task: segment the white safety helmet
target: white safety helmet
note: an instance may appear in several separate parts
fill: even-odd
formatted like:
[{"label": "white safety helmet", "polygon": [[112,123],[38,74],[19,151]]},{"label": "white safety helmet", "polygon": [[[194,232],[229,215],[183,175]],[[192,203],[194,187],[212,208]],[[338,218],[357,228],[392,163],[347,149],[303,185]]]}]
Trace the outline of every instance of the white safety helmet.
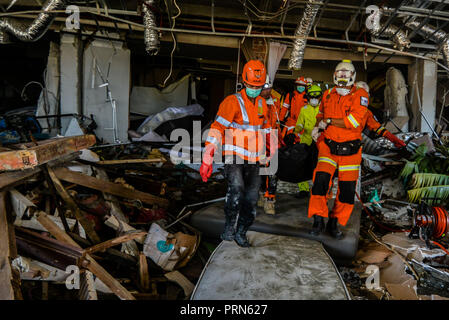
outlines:
[{"label": "white safety helmet", "polygon": [[313,79],[309,77],[307,78],[306,79],[307,85],[309,86],[313,84]]},{"label": "white safety helmet", "polygon": [[349,87],[353,85],[355,81],[356,77],[356,73],[355,68],[351,61],[352,60],[342,60],[337,66],[334,73],[334,77],[333,75],[335,85],[342,87]]},{"label": "white safety helmet", "polygon": [[272,88],[272,84],[270,80],[268,73],[266,76],[266,80],[264,86],[263,84],[262,90]]},{"label": "white safety helmet", "polygon": [[358,88],[362,88],[369,93],[369,87],[367,83],[363,81],[359,81],[357,82],[356,83],[356,87]]}]

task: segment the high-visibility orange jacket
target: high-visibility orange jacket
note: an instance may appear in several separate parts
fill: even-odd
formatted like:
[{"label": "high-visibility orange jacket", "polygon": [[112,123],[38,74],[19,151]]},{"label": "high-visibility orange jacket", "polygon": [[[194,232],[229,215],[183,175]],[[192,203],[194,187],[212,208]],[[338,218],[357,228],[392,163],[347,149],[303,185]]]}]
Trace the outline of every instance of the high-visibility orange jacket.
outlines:
[{"label": "high-visibility orange jacket", "polygon": [[268,107],[269,119],[269,123],[271,128],[279,130],[280,126],[280,101],[276,97],[272,96],[268,99],[266,101]]},{"label": "high-visibility orange jacket", "polygon": [[270,132],[268,108],[264,99],[258,95],[254,104],[249,100],[244,89],[237,93],[226,97],[220,105],[216,118],[211,127],[205,145],[214,144],[216,148],[221,142],[223,155],[236,155],[245,160],[255,162],[266,159],[265,150],[265,134]]},{"label": "high-visibility orange jacket", "polygon": [[[293,130],[296,125],[297,120],[301,110],[307,103],[307,100],[305,96],[305,92],[301,93],[295,90],[292,98],[290,100],[290,93],[286,96],[282,105],[280,116],[280,120],[281,122],[285,120],[285,126],[288,127],[288,130],[292,129]],[[285,119],[288,111],[289,111],[289,116]]]},{"label": "high-visibility orange jacket", "polygon": [[320,106],[319,112],[317,116],[317,123],[323,119],[331,118],[344,120],[346,128],[342,128],[330,125],[324,130],[323,134],[324,138],[330,139],[337,142],[342,142],[361,139],[361,133],[364,127],[366,114],[368,105],[368,94],[364,89],[353,86],[349,94],[345,96],[342,96],[337,93],[335,87],[326,91],[323,96]]},{"label": "high-visibility orange jacket", "polygon": [[366,126],[369,130],[374,132],[378,135],[380,136],[384,136],[387,131],[388,133],[388,130],[379,123],[374,117],[373,113],[369,110],[367,110],[366,116],[364,122],[364,127]]}]

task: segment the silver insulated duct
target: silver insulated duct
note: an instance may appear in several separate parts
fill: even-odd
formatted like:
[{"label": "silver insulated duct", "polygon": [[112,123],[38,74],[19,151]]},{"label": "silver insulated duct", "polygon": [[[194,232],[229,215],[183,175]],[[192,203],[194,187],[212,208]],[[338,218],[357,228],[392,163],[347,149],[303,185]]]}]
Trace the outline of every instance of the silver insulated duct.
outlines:
[{"label": "silver insulated duct", "polygon": [[312,27],[317,13],[320,7],[324,2],[321,0],[308,0],[303,13],[302,18],[297,27],[295,34],[298,38],[294,40],[292,51],[290,57],[287,68],[297,70],[301,69],[305,51],[307,41],[307,37]]},{"label": "silver insulated duct", "polygon": [[383,35],[391,39],[394,43],[394,47],[401,51],[405,49],[410,47],[410,42],[406,35],[406,34],[403,30],[399,30],[399,28],[393,25],[390,25],[381,32],[385,25],[381,23],[382,11],[383,10],[379,10],[372,14],[372,27],[369,29],[372,36],[377,37]]},{"label": "silver insulated duct", "polygon": [[66,4],[64,0],[47,0],[41,10],[42,11],[34,21],[30,24],[25,24],[15,19],[7,18],[0,18],[0,43],[4,43],[7,42],[5,35],[5,33],[11,34],[21,41],[31,42],[36,41],[42,37],[48,29],[57,14],[49,12],[51,11],[64,9]]},{"label": "silver insulated duct", "polygon": [[153,4],[155,0],[148,0],[143,3],[142,10],[144,15],[143,19],[144,27],[144,41],[147,53],[151,55],[156,55],[159,50],[159,40],[158,31],[155,29],[156,27],[155,17],[153,13],[150,8]]},{"label": "silver insulated duct", "polygon": [[[420,35],[424,37],[428,37],[434,42],[438,44],[442,44],[442,49],[444,61],[446,66],[449,67],[449,43],[448,34],[444,31],[440,30],[430,25],[424,25],[416,32]],[[412,30],[416,30],[422,22],[415,20],[405,23],[406,27]]]}]

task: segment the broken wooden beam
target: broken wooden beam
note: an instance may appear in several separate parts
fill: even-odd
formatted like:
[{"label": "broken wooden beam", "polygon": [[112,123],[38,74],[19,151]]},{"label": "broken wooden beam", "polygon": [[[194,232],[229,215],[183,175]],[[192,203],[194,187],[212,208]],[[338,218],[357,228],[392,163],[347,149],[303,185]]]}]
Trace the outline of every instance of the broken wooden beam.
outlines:
[{"label": "broken wooden beam", "polygon": [[94,135],[83,135],[81,136],[77,136],[58,139],[52,139],[47,142],[26,149],[0,152],[0,171],[20,170],[32,168],[67,155],[87,148],[95,144],[96,140]]},{"label": "broken wooden beam", "polygon": [[[83,213],[78,207],[72,198],[65,189],[60,181],[51,167],[47,167],[49,175],[54,185],[56,190],[66,204],[68,208],[75,216],[84,229],[87,235],[93,243],[97,243],[101,242],[101,241],[98,235],[95,231],[91,221],[87,219]],[[65,213],[61,212],[60,214],[62,215]]]},{"label": "broken wooden beam", "polygon": [[91,164],[106,165],[112,165],[131,164],[150,163],[166,162],[166,159],[162,158],[155,158],[151,159],[134,159],[114,160],[106,160],[98,161]]},{"label": "broken wooden beam", "polygon": [[43,171],[38,167],[37,168],[20,171],[12,172],[8,172],[0,173],[0,190],[7,190],[21,184],[27,180],[32,178]]},{"label": "broken wooden beam", "polygon": [[[84,260],[83,266],[89,270],[95,275],[120,298],[126,300],[135,300],[134,296],[125,288],[101,266],[87,253]],[[44,212],[38,212],[37,217],[38,221],[57,239],[77,247],[81,248],[73,239],[69,237],[67,233],[66,233],[50,220]]]},{"label": "broken wooden beam", "polygon": [[140,252],[139,257],[139,265],[138,263],[139,269],[139,284],[142,290],[144,291],[148,291],[150,287],[150,279],[148,266],[147,259],[143,252]]},{"label": "broken wooden beam", "polygon": [[[121,210],[119,202],[115,196],[107,193],[103,192],[103,196],[105,200],[109,205],[111,209],[110,210],[111,215],[115,216],[119,220],[128,223],[128,219]],[[121,251],[128,253],[136,258],[139,254],[139,251],[135,242],[130,240],[129,242],[123,243],[122,246]],[[109,178],[105,170],[95,166],[94,170],[96,174],[94,175],[99,179],[105,181],[110,182]],[[118,235],[122,235],[124,230],[117,230]]]},{"label": "broken wooden beam", "polygon": [[127,188],[120,184],[100,180],[94,177],[80,173],[68,170],[67,168],[60,167],[58,168],[53,168],[54,172],[58,178],[67,182],[74,183],[89,188],[125,198],[139,200],[148,204],[156,204],[162,207],[169,207],[169,200],[162,198],[140,191]]},{"label": "broken wooden beam", "polygon": [[122,236],[112,239],[106,241],[85,249],[85,253],[91,254],[97,252],[102,252],[109,248],[137,238],[145,237],[147,234],[147,232],[134,232],[132,233],[126,234]]},{"label": "broken wooden beam", "polygon": [[13,227],[8,214],[6,203],[6,198],[7,196],[6,192],[1,192],[0,195],[0,300],[21,300],[22,296],[20,288],[20,273],[12,267],[11,263],[17,256],[17,250],[15,240],[14,227]]}]

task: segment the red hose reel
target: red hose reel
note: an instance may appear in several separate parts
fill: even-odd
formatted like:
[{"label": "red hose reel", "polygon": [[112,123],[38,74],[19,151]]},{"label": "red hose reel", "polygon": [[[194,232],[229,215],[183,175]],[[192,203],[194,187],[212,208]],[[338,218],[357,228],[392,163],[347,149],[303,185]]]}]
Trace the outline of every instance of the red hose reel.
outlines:
[{"label": "red hose reel", "polygon": [[419,237],[424,240],[428,240],[432,239],[437,240],[445,238],[449,231],[449,214],[447,210],[442,207],[431,207],[425,204],[420,207],[414,218],[414,227],[419,228]]}]

